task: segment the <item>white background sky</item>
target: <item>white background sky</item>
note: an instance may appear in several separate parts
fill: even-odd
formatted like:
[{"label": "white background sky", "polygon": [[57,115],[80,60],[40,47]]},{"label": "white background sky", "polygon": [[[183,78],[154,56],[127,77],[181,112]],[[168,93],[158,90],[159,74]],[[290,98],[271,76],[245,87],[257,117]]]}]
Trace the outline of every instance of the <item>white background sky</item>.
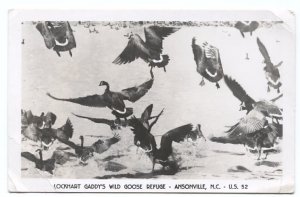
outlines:
[{"label": "white background sky", "polygon": [[[6,161],[7,151],[6,137],[7,107],[7,44],[7,15],[8,9],[77,9],[105,9],[109,10],[114,9],[184,9],[188,10],[207,9],[228,9],[226,10],[235,9],[245,10],[248,9],[261,9],[268,10],[285,9],[293,10],[296,14],[296,16],[300,14],[300,6],[299,0],[243,0],[245,1],[237,0],[211,0],[207,1],[193,0],[124,0],[96,0],[86,0],[75,3],[75,0],[45,0],[41,1],[37,0],[10,0],[6,2],[2,0],[0,7],[0,18],[1,22],[0,31],[0,92],[0,136],[0,147],[2,158],[0,165],[1,176],[0,183],[0,188],[1,196],[16,196],[19,194],[8,194],[6,181],[7,167]],[[299,156],[300,150],[299,132],[296,132],[296,149],[295,154]],[[296,157],[296,174],[300,175],[299,173],[299,157]],[[299,194],[299,179],[296,179],[296,195]],[[26,194],[24,195],[36,196],[40,196],[44,194]],[[109,196],[125,196],[124,194],[112,194]],[[296,17],[297,27],[299,27],[299,17]],[[60,194],[46,194],[53,196],[57,196]],[[300,80],[297,80],[297,86],[299,87]],[[299,130],[298,123],[295,131]],[[297,46],[299,46],[299,39],[297,39]],[[299,69],[297,69],[297,76],[299,76]],[[219,193],[212,196],[221,196]],[[299,54],[296,61],[299,62]],[[300,110],[298,105],[296,111]],[[299,122],[299,116],[296,121]],[[129,194],[126,196],[131,196],[133,194]],[[243,195],[234,195],[238,197]],[[76,194],[80,196],[84,194]],[[274,195],[266,195],[270,197]]]}]

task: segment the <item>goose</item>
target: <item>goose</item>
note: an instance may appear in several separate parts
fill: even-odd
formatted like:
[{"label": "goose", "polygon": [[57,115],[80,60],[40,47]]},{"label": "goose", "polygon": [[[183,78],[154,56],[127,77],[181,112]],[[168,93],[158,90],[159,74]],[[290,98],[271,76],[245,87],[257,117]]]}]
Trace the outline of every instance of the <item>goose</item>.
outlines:
[{"label": "goose", "polygon": [[[121,129],[121,127],[127,127],[129,123],[127,122],[129,121],[121,120],[119,123],[114,120],[111,120],[103,118],[95,118],[83,116],[72,113],[75,116],[81,118],[87,119],[91,121],[96,123],[105,124],[109,126],[110,126],[111,130],[114,130]],[[153,108],[153,104],[151,104],[145,109],[140,119],[141,119],[146,123],[144,124],[148,124],[148,127],[150,127],[149,120],[159,117],[162,114],[163,110],[159,114],[155,116],[151,116],[152,108]]]},{"label": "goose", "polygon": [[138,58],[142,59],[149,64],[150,67],[154,67],[156,66],[160,68],[164,68],[165,73],[166,71],[166,66],[169,62],[169,55],[162,54],[163,46],[163,39],[171,34],[173,34],[181,28],[171,27],[162,27],[153,25],[153,26],[144,27],[145,41],[137,34],[130,33],[128,38],[129,40],[127,45],[120,55],[112,62],[119,65],[129,63]]},{"label": "goose", "polygon": [[34,124],[32,123],[23,130],[22,133],[26,138],[36,142],[40,141],[40,146],[46,150],[52,145],[55,140],[56,139],[60,139],[67,140],[72,137],[73,133],[73,127],[71,122],[68,118],[66,122],[64,125],[57,129],[49,128],[45,128],[41,129]]},{"label": "goose", "polygon": [[190,132],[186,135],[186,138],[187,140],[190,139],[194,142],[198,140],[196,139],[200,139],[202,138],[206,141],[205,135],[204,137],[202,130],[201,129],[201,125],[199,124],[197,124],[195,129]]},{"label": "goose", "polygon": [[[154,167],[156,163],[163,165],[163,169],[166,167],[170,167],[171,169],[176,171],[178,167],[175,160],[173,156],[172,143],[175,142],[179,142],[183,141],[190,132],[192,132],[193,128],[192,124],[188,124],[178,127],[167,132],[162,136],[160,143],[160,148],[157,148],[156,141],[154,137],[144,126],[138,119],[133,116],[131,120],[131,124],[132,130],[135,136],[134,137],[136,142],[135,144],[143,149],[152,162],[152,172],[154,172]],[[169,160],[169,156],[172,156],[174,161]]]},{"label": "goose", "polygon": [[45,44],[48,49],[53,49],[57,54],[60,58],[60,52],[65,51],[69,51],[70,56],[72,57],[72,54],[71,49],[76,48],[76,43],[75,38],[73,34],[73,31],[68,21],[46,21],[42,22],[38,22],[36,26],[37,30],[40,32],[44,39]]},{"label": "goose", "polygon": [[233,26],[239,30],[243,38],[245,37],[244,33],[246,32],[250,32],[251,37],[252,36],[252,32],[256,30],[258,28],[259,24],[257,21],[251,21],[251,22],[247,24],[243,22],[239,21]]},{"label": "goose", "polygon": [[50,112],[47,112],[45,116],[43,116],[44,129],[45,128],[51,128],[53,124],[54,125],[55,124],[57,117],[54,113]]},{"label": "goose", "polygon": [[152,70],[151,71],[151,79],[138,86],[133,87],[125,89],[119,92],[114,92],[110,91],[110,86],[108,82],[104,81],[100,82],[99,86],[106,86],[105,92],[102,95],[96,94],[88,96],[76,98],[71,98],[67,99],[54,97],[49,93],[46,94],[51,98],[57,100],[70,102],[86,106],[93,107],[107,107],[112,110],[112,113],[120,123],[120,118],[124,118],[126,120],[127,117],[133,114],[133,108],[125,108],[124,100],[127,100],[133,103],[140,99],[142,97],[149,91],[153,84],[154,80]]},{"label": "goose", "polygon": [[23,152],[22,151],[21,156],[35,163],[35,167],[40,170],[48,172],[53,175],[53,171],[55,168],[55,159],[52,158],[47,160],[43,160],[42,151],[41,149],[37,149],[36,152],[40,152],[39,153],[40,158],[39,159],[35,157],[32,153],[27,152]]},{"label": "goose", "polygon": [[87,165],[87,160],[94,156],[94,153],[96,153],[100,154],[108,150],[112,145],[116,143],[120,140],[120,136],[117,134],[115,134],[112,138],[104,139],[106,140],[99,139],[90,146],[84,146],[84,138],[81,134],[80,138],[81,142],[80,146],[68,140],[59,140],[63,143],[69,146],[75,150],[75,154],[80,158],[80,164]]},{"label": "goose", "polygon": [[[256,109],[254,109],[251,111],[236,124],[226,131],[227,135],[220,137],[212,137],[210,140],[214,142],[222,143],[241,144],[251,149],[257,149],[258,153],[257,161],[261,159],[261,153],[263,148],[272,148],[276,144],[278,136],[280,138],[279,128],[277,124],[272,122],[268,122],[268,113],[264,111],[259,111]],[[267,158],[267,153],[265,158]]]},{"label": "goose", "polygon": [[280,119],[282,115],[282,113],[280,109],[273,103],[284,95],[282,95],[282,94],[275,98],[268,101],[264,100],[256,101],[251,97],[250,97],[240,84],[237,81],[226,75],[224,75],[224,79],[225,83],[231,91],[235,97],[241,101],[240,108],[240,110],[246,110],[247,114],[252,110],[255,108],[261,111],[267,111],[270,116],[272,116],[272,118],[276,118]]},{"label": "goose", "polygon": [[205,42],[200,46],[196,44],[196,39],[195,36],[192,40],[192,48],[194,56],[194,59],[196,63],[197,67],[197,72],[202,76],[202,80],[200,83],[201,86],[205,85],[204,77],[205,78],[211,82],[216,83],[216,88],[220,88],[218,81],[220,81],[223,77],[223,71],[219,50],[215,47]]},{"label": "goose", "polygon": [[72,160],[72,157],[76,158],[76,155],[72,153],[63,151],[64,150],[58,150],[58,149],[54,151],[51,158],[54,159],[56,164],[62,165]]},{"label": "goose", "polygon": [[280,75],[278,67],[282,65],[283,61],[280,62],[276,65],[274,65],[271,61],[270,57],[266,48],[259,38],[257,38],[257,43],[260,51],[264,59],[264,62],[266,66],[264,67],[265,75],[266,78],[268,82],[267,85],[267,91],[270,92],[270,87],[277,89],[277,93],[280,93],[280,88],[282,85],[280,78]]}]

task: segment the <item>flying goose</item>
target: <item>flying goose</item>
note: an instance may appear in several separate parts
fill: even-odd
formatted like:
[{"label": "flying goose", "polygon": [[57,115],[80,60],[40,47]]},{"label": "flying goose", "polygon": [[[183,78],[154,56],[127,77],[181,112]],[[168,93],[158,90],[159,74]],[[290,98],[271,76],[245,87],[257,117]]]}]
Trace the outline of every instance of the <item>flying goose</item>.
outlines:
[{"label": "flying goose", "polygon": [[135,102],[145,95],[149,90],[152,87],[154,79],[151,70],[151,79],[138,86],[133,87],[125,89],[119,92],[114,92],[110,91],[110,87],[108,82],[102,81],[100,82],[99,86],[106,86],[105,92],[102,95],[96,94],[88,96],[76,98],[71,98],[67,99],[63,98],[58,98],[53,96],[49,93],[47,93],[48,96],[56,100],[66,101],[86,106],[93,107],[107,107],[112,110],[112,114],[116,116],[117,120],[120,120],[121,117],[125,119],[129,116],[133,114],[133,108],[125,108],[124,100],[127,100],[133,103]]},{"label": "flying goose", "polygon": [[[129,123],[125,120],[121,120],[120,122],[116,122],[115,120],[111,120],[103,118],[95,118],[83,116],[72,113],[74,115],[77,117],[87,119],[93,122],[98,123],[105,124],[109,126],[110,126],[111,130],[114,130],[121,129],[121,127],[127,127]],[[148,128],[153,126],[153,122],[150,126],[149,121],[150,119],[156,118],[161,115],[163,111],[159,114],[155,116],[151,116],[152,108],[153,108],[153,104],[152,104],[148,106],[143,113],[140,119],[147,125],[148,125]]]},{"label": "flying goose", "polygon": [[259,110],[260,111],[267,111],[267,113],[271,116],[275,118],[279,118],[283,115],[281,111],[274,103],[276,100],[282,97],[282,94],[275,98],[269,101],[264,100],[256,101],[251,97],[250,97],[240,84],[237,81],[226,75],[224,75],[224,80],[226,84],[236,98],[238,98],[241,102],[240,106],[240,110],[246,110],[247,112],[248,113],[255,108]]},{"label": "flying goose", "polygon": [[75,150],[75,154],[80,158],[80,163],[84,165],[86,165],[88,160],[89,159],[94,156],[94,153],[96,153],[100,154],[108,150],[112,145],[116,143],[120,140],[120,136],[117,134],[115,134],[112,138],[104,139],[106,140],[99,139],[90,146],[84,146],[84,138],[81,134],[80,138],[81,142],[80,146],[68,140],[59,140],[63,143],[69,146]]},{"label": "flying goose", "polygon": [[73,31],[68,21],[45,21],[43,22],[38,22],[36,26],[37,29],[41,34],[43,36],[46,47],[49,49],[53,48],[53,49],[57,54],[60,58],[60,52],[67,51],[69,51],[70,56],[72,56],[71,48],[72,49],[76,47],[76,45],[75,38],[73,34]]},{"label": "flying goose", "polygon": [[150,67],[154,67],[156,66],[160,68],[163,67],[166,73],[166,66],[169,62],[169,55],[162,55],[163,45],[163,39],[173,33],[179,30],[179,28],[173,27],[147,26],[149,27],[144,27],[145,41],[143,41],[141,37],[137,34],[133,34],[132,31],[129,36],[129,40],[127,45],[120,55],[112,62],[119,65],[129,63],[133,61],[138,58],[142,59],[149,64]]},{"label": "flying goose", "polygon": [[[260,111],[256,109],[253,109],[244,117],[236,124],[226,131],[227,135],[222,137],[212,137],[210,140],[214,142],[222,143],[241,144],[248,147],[252,149],[258,149],[258,156],[257,160],[260,160],[261,154],[263,148],[272,148],[276,142],[277,138],[280,136],[279,132],[279,128],[277,124],[273,122],[268,122],[268,113],[265,111]],[[265,157],[267,159],[267,153]]]},{"label": "flying goose", "polygon": [[257,43],[260,51],[264,59],[264,62],[266,66],[264,67],[265,75],[266,78],[268,82],[267,84],[268,86],[267,90],[269,93],[271,87],[278,90],[277,91],[279,94],[280,92],[280,88],[282,84],[280,80],[280,75],[278,67],[282,65],[283,62],[282,61],[275,65],[272,63],[270,57],[266,48],[259,38],[257,38]]},{"label": "flying goose", "polygon": [[201,86],[205,85],[204,78],[211,82],[216,83],[216,88],[220,88],[218,82],[222,79],[223,75],[223,71],[219,50],[215,47],[205,42],[200,46],[196,44],[196,40],[195,36],[192,40],[192,48],[194,56],[194,60],[195,60],[197,67],[197,72],[202,76],[202,80],[200,83]]},{"label": "flying goose", "polygon": [[37,149],[36,152],[40,152],[39,153],[40,158],[39,159],[35,157],[32,153],[27,152],[23,152],[22,151],[21,156],[35,163],[35,167],[40,170],[42,171],[46,171],[53,175],[53,171],[55,168],[55,159],[51,159],[53,158],[47,160],[43,160],[42,151],[41,149]]},{"label": "flying goose", "polygon": [[132,130],[135,136],[135,144],[143,149],[152,162],[152,172],[154,172],[154,167],[156,163],[162,164],[163,168],[168,167],[175,171],[178,167],[175,161],[169,160],[169,156],[173,156],[172,153],[173,153],[172,146],[172,142],[179,142],[183,141],[190,132],[192,132],[193,128],[192,124],[188,124],[178,127],[167,132],[162,136],[160,144],[160,148],[157,148],[156,141],[153,135],[144,126],[137,118],[133,117],[132,116],[131,123]]},{"label": "flying goose", "polygon": [[252,36],[252,32],[256,30],[258,28],[259,24],[257,21],[251,21],[250,23],[246,23],[239,21],[233,26],[239,30],[243,38],[245,37],[244,33],[246,32],[250,32],[251,37]]}]

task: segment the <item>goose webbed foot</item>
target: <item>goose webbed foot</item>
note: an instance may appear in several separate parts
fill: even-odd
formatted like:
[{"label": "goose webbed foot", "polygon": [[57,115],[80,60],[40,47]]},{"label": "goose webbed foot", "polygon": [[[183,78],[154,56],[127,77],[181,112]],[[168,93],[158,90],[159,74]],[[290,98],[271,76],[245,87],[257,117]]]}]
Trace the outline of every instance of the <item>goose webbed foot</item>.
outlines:
[{"label": "goose webbed foot", "polygon": [[220,86],[217,82],[216,85],[217,89],[221,88],[220,87]]},{"label": "goose webbed foot", "polygon": [[60,51],[56,51],[57,55],[60,57],[61,57],[60,53],[58,52]]},{"label": "goose webbed foot", "polygon": [[205,84],[204,78],[203,77],[199,85],[202,86],[206,85]]}]

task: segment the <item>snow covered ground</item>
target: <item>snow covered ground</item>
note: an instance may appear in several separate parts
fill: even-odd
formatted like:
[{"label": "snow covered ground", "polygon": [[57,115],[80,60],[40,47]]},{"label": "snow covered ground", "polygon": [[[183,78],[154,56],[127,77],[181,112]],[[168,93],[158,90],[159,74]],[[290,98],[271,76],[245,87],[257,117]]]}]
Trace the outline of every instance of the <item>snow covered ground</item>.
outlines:
[{"label": "snow covered ground", "polygon": [[[292,38],[282,24],[278,24],[260,28],[254,32],[252,37],[246,32],[246,38],[242,38],[239,31],[233,27],[221,26],[183,27],[177,32],[164,39],[164,52],[170,56],[170,61],[166,73],[161,69],[154,69],[155,80],[152,89],[142,98],[134,104],[127,102],[126,106],[134,108],[134,114],[138,117],[149,104],[154,103],[153,115],[159,113],[161,109],[165,108],[164,113],[152,130],[159,145],[161,136],[168,130],[187,123],[201,123],[203,133],[206,137],[223,135],[228,126],[235,124],[246,113],[239,111],[239,102],[232,94],[223,81],[220,82],[221,89],[217,89],[215,85],[207,81],[204,87],[199,86],[202,77],[197,73],[191,46],[192,37],[196,37],[198,42],[206,41],[219,48],[224,71],[228,75],[237,80],[254,99],[271,99],[277,96],[277,92],[273,89],[267,94],[267,83],[264,76],[262,58],[256,43],[256,37],[260,38],[267,48],[272,60],[276,64],[283,60],[282,67],[291,65],[291,57],[288,52],[292,42]],[[143,27],[112,29],[108,26],[94,25],[99,32],[90,34],[88,29],[82,25],[72,26],[77,44],[77,48],[73,49],[73,58],[66,52],[62,52],[60,57],[53,51],[47,49],[40,34],[32,23],[23,23],[23,38],[26,42],[23,46],[22,69],[22,109],[29,110],[38,115],[42,112],[51,111],[57,115],[57,121],[53,127],[61,127],[69,117],[74,126],[74,134],[71,140],[79,144],[79,136],[84,134],[86,146],[98,140],[90,135],[111,137],[113,133],[108,126],[94,123],[87,120],[75,117],[70,113],[93,117],[113,119],[114,117],[108,108],[91,108],[51,99],[46,95],[47,91],[58,97],[69,98],[101,93],[105,90],[97,85],[103,80],[109,82],[112,91],[117,91],[140,84],[150,78],[149,68],[145,62],[138,60],[126,65],[116,65],[111,62],[119,55],[129,41],[124,35],[132,31],[143,36]],[[54,175],[37,170],[34,163],[22,157],[22,176],[27,177],[86,178],[169,178],[242,179],[278,179],[282,173],[281,153],[269,155],[267,160],[257,161],[255,155],[246,153],[245,148],[241,145],[225,145],[202,140],[194,144],[187,142],[173,145],[175,154],[180,164],[180,171],[174,175],[164,175],[160,165],[156,165],[156,173],[151,173],[151,161],[143,154],[137,154],[136,148],[133,144],[133,133],[127,128],[118,131],[122,140],[114,145],[107,151],[100,155],[96,153],[86,166],[79,165],[76,159],[63,165],[56,165]],[[32,141],[22,141],[22,152],[30,152],[34,154],[37,147]],[[44,159],[51,157],[53,150],[60,146],[66,146],[56,142],[49,150],[44,152]],[[245,59],[248,52],[249,60]],[[278,100],[278,106],[283,101]],[[284,80],[282,89],[284,93]]]}]

